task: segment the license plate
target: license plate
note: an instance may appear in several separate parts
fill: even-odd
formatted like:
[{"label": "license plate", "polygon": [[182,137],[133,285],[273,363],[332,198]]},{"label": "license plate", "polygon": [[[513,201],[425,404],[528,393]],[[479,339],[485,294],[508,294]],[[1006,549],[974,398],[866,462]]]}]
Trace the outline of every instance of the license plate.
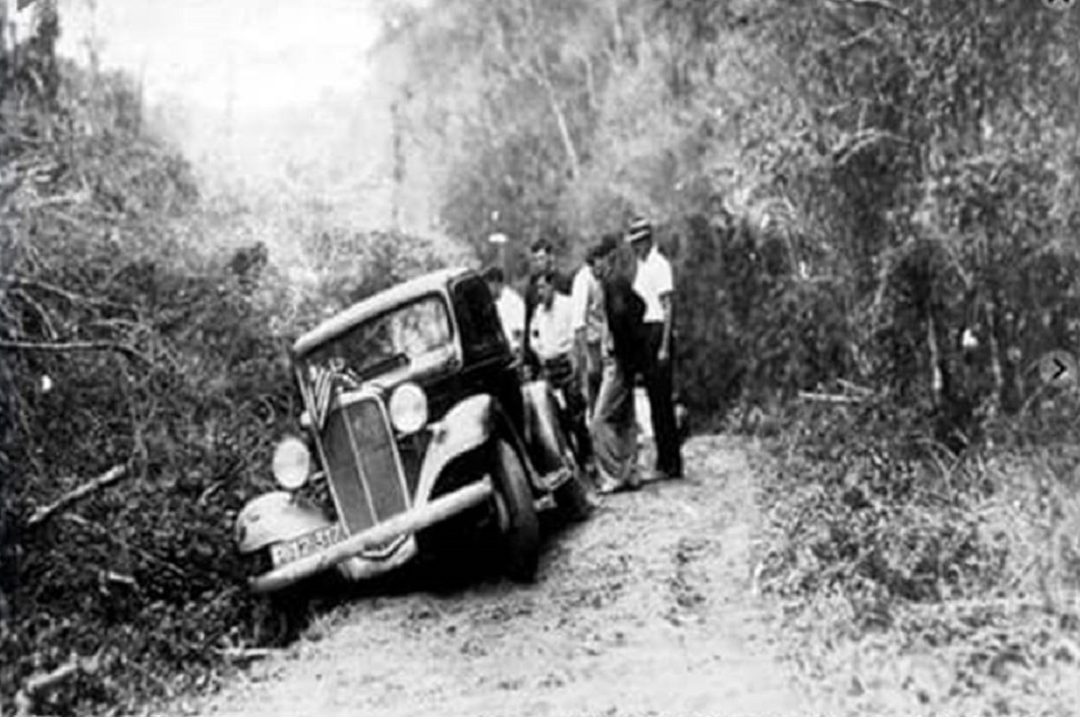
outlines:
[{"label": "license plate", "polygon": [[347,537],[344,526],[339,522],[331,525],[282,543],[276,544],[271,547],[271,556],[274,566],[278,566],[295,561],[323,550],[343,540]]}]

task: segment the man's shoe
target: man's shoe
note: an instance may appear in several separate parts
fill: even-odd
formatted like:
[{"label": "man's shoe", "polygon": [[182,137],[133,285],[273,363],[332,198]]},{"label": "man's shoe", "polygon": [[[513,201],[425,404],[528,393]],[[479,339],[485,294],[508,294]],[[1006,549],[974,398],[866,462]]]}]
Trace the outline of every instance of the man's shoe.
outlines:
[{"label": "man's shoe", "polygon": [[655,469],[650,472],[650,477],[649,475],[650,482],[659,482],[668,480],[669,476],[666,472],[658,469]]},{"label": "man's shoe", "polygon": [[596,489],[596,492],[601,495],[608,495],[616,492],[621,488],[621,484],[613,480],[601,479]]},{"label": "man's shoe", "polygon": [[681,465],[678,470],[671,470],[661,466],[657,465],[655,470],[655,474],[658,480],[682,479],[684,475]]}]

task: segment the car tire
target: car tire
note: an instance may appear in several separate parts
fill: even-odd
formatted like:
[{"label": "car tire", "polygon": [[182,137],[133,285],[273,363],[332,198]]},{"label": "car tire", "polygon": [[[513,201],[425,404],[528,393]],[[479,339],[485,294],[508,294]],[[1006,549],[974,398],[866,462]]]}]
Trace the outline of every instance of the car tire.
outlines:
[{"label": "car tire", "polygon": [[[294,591],[286,590],[280,593],[265,595],[253,595],[250,599],[252,636],[256,645],[263,647],[279,647],[291,642],[297,633],[297,619],[303,610],[296,610],[296,599],[289,599]],[[266,572],[272,567],[269,546],[241,555],[244,577],[249,580]]]},{"label": "car tire", "polygon": [[295,591],[288,591],[284,594],[256,597],[253,613],[255,643],[260,646],[277,648],[286,646],[296,640],[305,624],[308,605],[306,598]]},{"label": "car tire", "polygon": [[516,450],[506,440],[500,439],[494,443],[493,472],[495,484],[495,506],[500,536],[500,561],[503,572],[513,580],[520,582],[530,582],[535,579],[539,561],[540,533],[539,522],[525,468]]}]

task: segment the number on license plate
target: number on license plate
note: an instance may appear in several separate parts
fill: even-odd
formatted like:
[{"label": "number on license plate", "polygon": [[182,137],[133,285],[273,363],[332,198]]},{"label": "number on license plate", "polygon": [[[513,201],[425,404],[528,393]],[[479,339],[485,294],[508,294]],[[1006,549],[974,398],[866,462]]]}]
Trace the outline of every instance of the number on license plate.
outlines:
[{"label": "number on license plate", "polygon": [[278,566],[295,561],[323,550],[343,540],[346,536],[344,526],[339,523],[332,525],[298,537],[289,541],[273,545],[271,549],[271,555],[274,566]]}]

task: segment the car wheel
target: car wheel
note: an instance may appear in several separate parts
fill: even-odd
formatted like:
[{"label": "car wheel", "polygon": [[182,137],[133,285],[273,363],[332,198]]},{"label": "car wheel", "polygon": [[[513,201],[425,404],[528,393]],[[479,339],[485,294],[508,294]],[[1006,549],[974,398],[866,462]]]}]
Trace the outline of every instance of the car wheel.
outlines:
[{"label": "car wheel", "polygon": [[299,635],[305,621],[307,602],[302,596],[294,594],[284,595],[262,596],[256,597],[253,612],[254,641],[257,645],[269,647],[283,647],[294,641]]},{"label": "car wheel", "polygon": [[533,581],[538,567],[540,536],[539,523],[524,466],[513,446],[501,439],[495,442],[494,450],[493,471],[495,486],[494,500],[501,540],[500,548],[502,568],[511,579],[523,582]]}]

